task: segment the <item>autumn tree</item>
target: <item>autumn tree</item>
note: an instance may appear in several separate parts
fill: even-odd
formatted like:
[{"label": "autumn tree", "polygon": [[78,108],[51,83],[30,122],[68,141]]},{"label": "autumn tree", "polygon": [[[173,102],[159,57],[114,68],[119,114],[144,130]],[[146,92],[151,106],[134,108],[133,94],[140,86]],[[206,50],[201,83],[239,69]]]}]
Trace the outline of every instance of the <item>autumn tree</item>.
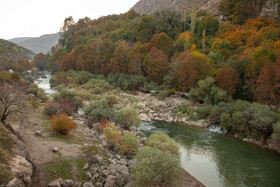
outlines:
[{"label": "autumn tree", "polygon": [[145,57],[149,52],[150,48],[148,44],[141,44],[140,42],[136,42],[133,46],[129,53],[129,57],[130,61],[129,60],[128,70],[130,74],[135,75],[142,75],[142,63]]},{"label": "autumn tree", "polygon": [[137,26],[136,29],[137,40],[143,43],[150,41],[155,31],[155,27],[153,18],[150,16],[146,15],[142,15],[141,20]]},{"label": "autumn tree", "polygon": [[198,81],[202,80],[211,75],[212,72],[209,59],[206,55],[202,54],[197,51],[192,52],[188,51],[186,51],[180,55],[179,60],[180,63],[177,72],[177,77],[179,85],[180,90],[185,91],[189,91],[189,89],[196,86]]},{"label": "autumn tree", "polygon": [[163,33],[158,34],[155,34],[150,42],[150,46],[151,48],[154,47],[160,50],[166,54],[166,55],[171,56],[172,52],[173,42],[172,38],[170,38],[167,34],[162,32]]},{"label": "autumn tree", "polygon": [[111,58],[111,62],[112,72],[116,74],[117,73],[127,73],[128,65],[129,62],[128,55],[130,47],[126,41],[121,41],[117,47],[115,49],[113,56],[113,58]]},{"label": "autumn tree", "polygon": [[94,60],[95,56],[94,53],[97,48],[97,43],[95,42],[94,41],[91,45],[84,50],[83,51],[79,56],[77,62],[81,68],[82,71],[87,71],[93,73],[94,71]]},{"label": "autumn tree", "polygon": [[271,105],[275,105],[280,106],[280,58],[277,63],[271,64],[267,64],[262,68],[261,73],[257,80],[257,86],[254,93],[255,93],[255,98],[258,102]]},{"label": "autumn tree", "polygon": [[47,68],[48,66],[48,60],[46,56],[47,55],[45,55],[41,52],[42,53],[37,53],[39,54],[35,55],[33,62],[35,66],[36,67],[40,70],[43,70]]},{"label": "autumn tree", "polygon": [[157,83],[162,83],[163,81],[164,76],[166,75],[168,71],[168,67],[169,63],[168,60],[168,56],[158,49],[153,47],[149,53],[145,58],[143,64],[144,69],[147,74],[148,79]]},{"label": "autumn tree", "polygon": [[229,95],[233,95],[236,93],[237,89],[240,84],[240,81],[238,72],[234,69],[229,67],[230,68],[224,68],[220,71],[219,72],[216,77],[216,82],[217,86],[221,88],[226,91]]}]

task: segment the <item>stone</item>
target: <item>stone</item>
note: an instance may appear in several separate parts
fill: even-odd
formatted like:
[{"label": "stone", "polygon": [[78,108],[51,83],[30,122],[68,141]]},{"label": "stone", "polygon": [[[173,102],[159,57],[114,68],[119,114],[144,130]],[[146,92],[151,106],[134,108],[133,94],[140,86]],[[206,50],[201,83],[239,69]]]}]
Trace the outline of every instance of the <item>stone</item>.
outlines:
[{"label": "stone", "polygon": [[115,171],[117,170],[110,170],[109,174],[112,175],[114,175],[115,176],[117,172]]},{"label": "stone", "polygon": [[89,165],[90,164],[86,163],[83,168],[83,170],[88,170],[89,169]]},{"label": "stone", "polygon": [[94,185],[93,184],[89,182],[85,182],[82,187],[94,187]]},{"label": "stone", "polygon": [[98,163],[102,165],[104,165],[105,164],[103,158],[101,156],[97,155],[96,155],[91,158],[91,162],[95,164]]},{"label": "stone", "polygon": [[108,170],[102,170],[102,175],[103,177],[107,177],[109,174]]},{"label": "stone", "polygon": [[116,170],[117,172],[121,173],[125,172],[129,173],[129,170],[127,166],[123,165],[117,165]]},{"label": "stone", "polygon": [[72,180],[64,180],[62,184],[63,187],[70,187],[74,186],[74,181]]},{"label": "stone", "polygon": [[87,179],[91,179],[92,178],[92,174],[90,172],[86,172],[86,175]]},{"label": "stone", "polygon": [[58,147],[53,147],[53,152],[56,153],[60,150],[59,149]]},{"label": "stone", "polygon": [[64,181],[60,178],[58,179],[57,179],[53,181],[50,183],[49,183],[48,187],[61,187],[61,186],[63,182]]},{"label": "stone", "polygon": [[121,186],[124,185],[124,181],[125,182],[121,175],[117,173],[116,176],[116,180],[115,180],[117,185]]},{"label": "stone", "polygon": [[23,182],[19,179],[17,178],[12,179],[11,182],[10,180],[6,186],[7,187],[24,187],[25,186]]},{"label": "stone", "polygon": [[102,183],[98,182],[95,184],[95,187],[103,187]]},{"label": "stone", "polygon": [[124,173],[121,173],[121,175],[124,180],[125,184],[129,182],[130,180],[130,176],[131,178],[130,173],[126,172],[122,172]]},{"label": "stone", "polygon": [[26,159],[21,156],[18,155],[15,157],[11,159],[13,160],[9,161],[9,164],[11,168],[12,174],[16,177],[20,178],[31,177],[33,173],[33,168],[31,163],[26,160]]},{"label": "stone", "polygon": [[41,136],[42,136],[42,131],[41,130],[37,130],[36,133],[36,135]]},{"label": "stone", "polygon": [[32,181],[31,177],[24,177],[24,181],[27,187],[31,187],[32,185]]},{"label": "stone", "polygon": [[120,162],[121,165],[127,165],[128,164],[126,160],[125,159],[121,159]]},{"label": "stone", "polygon": [[121,158],[122,157],[118,154],[116,154],[115,156],[119,161]]},{"label": "stone", "polygon": [[106,180],[104,187],[115,187],[116,185],[116,176],[109,175]]}]

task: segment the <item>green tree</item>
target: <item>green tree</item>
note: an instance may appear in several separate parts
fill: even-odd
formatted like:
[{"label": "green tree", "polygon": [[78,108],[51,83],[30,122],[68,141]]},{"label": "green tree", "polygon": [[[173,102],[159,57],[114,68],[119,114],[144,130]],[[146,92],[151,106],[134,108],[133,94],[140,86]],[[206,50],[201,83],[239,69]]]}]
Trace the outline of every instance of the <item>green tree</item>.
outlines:
[{"label": "green tree", "polygon": [[143,43],[150,41],[155,31],[155,26],[154,21],[152,17],[147,15],[142,15],[141,19],[139,23],[136,28],[136,32],[137,40]]}]

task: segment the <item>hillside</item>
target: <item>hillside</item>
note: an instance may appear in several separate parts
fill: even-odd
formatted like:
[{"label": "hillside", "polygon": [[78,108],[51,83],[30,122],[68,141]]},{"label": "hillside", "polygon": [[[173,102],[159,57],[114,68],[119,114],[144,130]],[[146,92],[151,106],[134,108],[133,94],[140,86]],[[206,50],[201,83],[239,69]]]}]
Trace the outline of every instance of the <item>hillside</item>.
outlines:
[{"label": "hillside", "polygon": [[210,12],[214,13],[218,12],[218,4],[219,4],[221,0],[140,0],[139,2],[134,5],[132,9],[141,14],[150,14],[156,11],[160,11],[166,9],[173,9],[177,11],[178,12],[183,12],[185,11],[190,12],[193,6],[197,7],[196,8],[208,10]]},{"label": "hillside", "polygon": [[49,34],[43,35],[39,37],[31,38],[25,38],[27,37],[21,38],[14,38],[9,40],[9,41],[26,48],[34,52],[34,53],[38,53],[42,52],[46,54],[46,53],[50,52],[51,48],[57,44],[60,37],[58,32],[53,34]]},{"label": "hillside", "polygon": [[1,39],[0,40],[0,64],[3,64],[9,62],[15,62],[22,58],[26,58],[27,59],[32,60],[35,54],[31,51],[23,47],[17,45],[11,42]]}]

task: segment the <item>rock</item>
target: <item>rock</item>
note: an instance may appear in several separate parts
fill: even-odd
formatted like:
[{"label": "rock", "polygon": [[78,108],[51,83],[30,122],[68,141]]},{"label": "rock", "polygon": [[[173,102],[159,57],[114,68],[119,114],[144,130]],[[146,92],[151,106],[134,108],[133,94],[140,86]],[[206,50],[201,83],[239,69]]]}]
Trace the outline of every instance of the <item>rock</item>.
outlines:
[{"label": "rock", "polygon": [[25,186],[23,182],[19,179],[17,178],[12,179],[14,180],[9,181],[7,185],[5,186],[8,187],[24,187]]},{"label": "rock", "polygon": [[124,180],[125,184],[129,182],[130,180],[130,173],[126,172],[122,172],[121,175]]},{"label": "rock", "polygon": [[128,183],[123,187],[132,187],[132,183],[130,182]]},{"label": "rock", "polygon": [[125,159],[121,159],[120,162],[121,165],[128,165],[127,161]]},{"label": "rock", "polygon": [[110,163],[112,164],[116,164],[116,161],[112,159],[109,159]]},{"label": "rock", "polygon": [[102,183],[98,182],[95,184],[95,187],[103,187]]},{"label": "rock", "polygon": [[119,161],[121,158],[122,157],[118,154],[116,154],[115,156]]},{"label": "rock", "polygon": [[24,181],[27,187],[31,187],[32,185],[32,181],[31,177],[26,177],[25,176]]},{"label": "rock", "polygon": [[95,164],[98,163],[102,165],[104,165],[105,164],[103,158],[101,156],[97,155],[96,155],[91,158],[91,162]]},{"label": "rock", "polygon": [[117,170],[110,170],[109,174],[112,175],[114,175],[115,176],[117,172],[115,171]]},{"label": "rock", "polygon": [[83,170],[88,170],[89,169],[89,165],[90,164],[86,163],[83,168]]},{"label": "rock", "polygon": [[20,178],[31,177],[33,172],[33,168],[31,163],[26,160],[26,159],[21,156],[18,155],[15,157],[10,161],[9,160],[9,164],[11,168],[12,174],[16,177]]},{"label": "rock", "polygon": [[115,180],[117,185],[121,186],[124,185],[124,181],[125,182],[121,175],[117,173],[116,176],[116,180]]},{"label": "rock", "polygon": [[106,180],[105,185],[104,187],[115,187],[116,185],[116,176],[109,175]]},{"label": "rock", "polygon": [[74,186],[74,181],[72,180],[64,180],[62,184],[63,187],[70,187]]},{"label": "rock", "polygon": [[123,165],[117,165],[116,170],[117,172],[121,173],[125,172],[129,173],[129,170],[127,166]]},{"label": "rock", "polygon": [[59,149],[58,147],[54,147],[53,150],[54,153],[56,153],[60,150]]},{"label": "rock", "polygon": [[42,131],[41,130],[37,130],[36,133],[36,135],[41,136],[42,136]]},{"label": "rock", "polygon": [[107,177],[109,174],[108,170],[102,170],[102,175],[103,177]]},{"label": "rock", "polygon": [[64,181],[60,178],[53,181],[54,182],[49,183],[48,187],[61,187],[61,186],[63,182]]},{"label": "rock", "polygon": [[94,185],[93,184],[89,182],[85,182],[82,187],[94,187]]},{"label": "rock", "polygon": [[91,179],[92,178],[92,174],[90,172],[86,172],[86,175],[87,179]]}]

